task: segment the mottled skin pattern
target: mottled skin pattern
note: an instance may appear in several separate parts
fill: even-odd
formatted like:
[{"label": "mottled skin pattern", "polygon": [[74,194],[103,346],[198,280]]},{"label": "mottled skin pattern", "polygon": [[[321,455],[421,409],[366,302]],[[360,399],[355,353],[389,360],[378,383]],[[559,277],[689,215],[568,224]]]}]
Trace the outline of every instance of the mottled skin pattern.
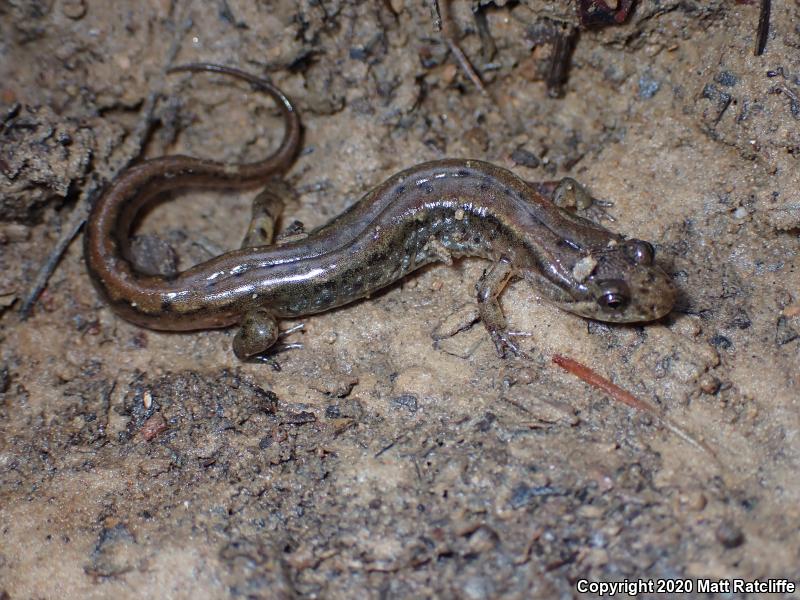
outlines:
[{"label": "mottled skin pattern", "polygon": [[[170,278],[137,274],[129,260],[128,241],[130,226],[139,209],[163,189],[201,184],[226,187],[264,182],[289,166],[299,140],[299,124],[288,100],[263,81],[260,86],[280,101],[288,121],[282,149],[262,163],[233,167],[186,157],[167,157],[146,162],[121,174],[93,209],[86,232],[86,261],[93,280],[115,311],[130,321],[149,328],[175,331],[242,325],[233,345],[240,358],[264,352],[278,337],[277,319],[318,313],[363,298],[427,264],[463,256],[481,257],[495,264],[477,285],[480,314],[501,355],[507,350],[519,353],[505,332],[505,323],[497,298],[509,279],[520,276],[531,283],[540,295],[564,309],[585,317],[614,322],[650,321],[668,313],[675,302],[675,288],[667,275],[654,264],[651,245],[622,237],[551,203],[511,172],[483,161],[451,159],[419,164],[391,177],[330,223],[295,241],[271,246],[271,225],[258,243],[250,235],[245,248],[223,254]],[[268,212],[273,221],[279,201],[275,200]]]}]

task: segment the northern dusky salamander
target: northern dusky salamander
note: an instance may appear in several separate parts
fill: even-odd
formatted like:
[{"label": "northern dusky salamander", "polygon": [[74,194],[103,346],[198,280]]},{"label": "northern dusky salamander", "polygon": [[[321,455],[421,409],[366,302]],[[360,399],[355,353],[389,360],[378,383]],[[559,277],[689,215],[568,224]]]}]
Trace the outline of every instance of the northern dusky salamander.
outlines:
[{"label": "northern dusky salamander", "polygon": [[[121,317],[146,328],[175,331],[240,326],[232,344],[237,357],[244,358],[265,354],[280,336],[278,320],[318,313],[364,298],[427,264],[465,256],[485,258],[493,263],[476,285],[478,313],[502,357],[508,351],[520,353],[507,331],[498,296],[512,278],[525,278],[544,299],[571,313],[607,322],[642,322],[659,318],[670,312],[676,297],[675,287],[665,272],[654,263],[654,247],[641,240],[627,239],[550,202],[532,186],[507,170],[481,160],[447,159],[419,164],[393,175],[332,221],[312,231],[274,244],[274,224],[282,207],[280,175],[289,168],[299,148],[301,128],[297,112],[285,95],[267,81],[234,69],[208,64],[191,64],[171,70],[220,72],[249,82],[275,99],[285,119],[285,130],[279,150],[262,162],[232,165],[184,156],[168,156],[147,160],[122,172],[93,206],[85,231],[85,257],[90,275],[105,300]],[[241,249],[227,252],[171,277],[138,272],[133,264],[129,240],[131,227],[141,209],[163,191],[186,186],[223,188],[267,185],[254,203],[253,221]]]}]

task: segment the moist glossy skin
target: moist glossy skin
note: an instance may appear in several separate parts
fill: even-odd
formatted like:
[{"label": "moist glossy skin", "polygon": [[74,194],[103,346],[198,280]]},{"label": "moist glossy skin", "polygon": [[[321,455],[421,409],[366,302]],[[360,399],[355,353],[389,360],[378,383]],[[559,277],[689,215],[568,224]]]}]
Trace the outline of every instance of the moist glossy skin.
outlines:
[{"label": "moist glossy skin", "polygon": [[224,327],[244,322],[235,351],[242,357],[265,350],[277,337],[276,319],[315,314],[363,298],[427,264],[463,256],[481,257],[498,264],[478,289],[480,313],[501,354],[508,348],[516,350],[504,333],[505,323],[496,300],[509,278],[521,277],[529,281],[540,295],[566,310],[585,317],[614,322],[650,321],[669,313],[675,301],[675,288],[667,275],[653,263],[652,247],[644,241],[628,240],[552,204],[512,172],[483,161],[451,159],[418,164],[389,178],[336,219],[295,242],[246,248],[223,254],[170,278],[137,274],[129,261],[129,228],[139,209],[162,189],[201,183],[223,186],[261,181],[286,168],[296,148],[300,126],[290,120],[296,117],[287,100],[288,130],[281,150],[269,161],[237,168],[185,157],[168,157],[147,162],[124,173],[94,207],[86,231],[86,261],[98,289],[118,314],[137,324],[155,329],[176,331]]}]

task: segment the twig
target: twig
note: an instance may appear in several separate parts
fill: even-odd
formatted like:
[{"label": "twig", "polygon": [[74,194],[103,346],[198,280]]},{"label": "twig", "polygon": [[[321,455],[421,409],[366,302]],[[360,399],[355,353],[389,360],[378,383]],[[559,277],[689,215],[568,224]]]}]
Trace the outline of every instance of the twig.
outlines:
[{"label": "twig", "polygon": [[71,214],[66,227],[34,278],[33,283],[25,295],[19,311],[22,319],[27,319],[36,301],[48,282],[66,249],[77,235],[85,223],[88,215],[90,204],[87,199],[95,190],[97,186],[94,182],[82,191],[77,205]]},{"label": "twig", "polygon": [[[91,205],[91,199],[95,193],[102,185],[98,180],[97,176],[93,174],[89,183],[85,186],[80,195],[74,210],[69,217],[66,227],[38,271],[31,286],[25,295],[20,308],[20,316],[24,320],[29,317],[33,307],[59,263],[63,254],[80,231],[87,220]],[[145,139],[149,132],[153,121],[152,117],[158,95],[152,92],[146,99],[142,110],[143,114],[133,133],[132,139],[136,140],[136,151],[128,155],[124,161],[123,168],[132,162],[140,153]]]},{"label": "twig", "polygon": [[713,450],[703,441],[697,439],[684,430],[669,417],[663,414],[655,407],[646,402],[641,400],[584,365],[572,359],[559,355],[553,355],[553,362],[590,385],[599,389],[606,393],[614,399],[635,409],[646,412],[652,415],[667,428],[679,437],[697,448],[708,453],[720,467],[722,465]]},{"label": "twig", "polygon": [[573,28],[564,32],[558,31],[554,37],[552,54],[545,81],[549,96],[555,98],[559,98],[563,96],[563,89],[571,64],[571,60],[577,38],[577,29]]},{"label": "twig", "polygon": [[759,56],[763,53],[767,42],[767,38],[769,30],[770,11],[771,5],[770,0],[761,0],[759,18],[757,30],[756,41],[754,49],[754,55]]},{"label": "twig", "polygon": [[464,72],[477,88],[485,95],[490,96],[490,95],[480,76],[466,55],[461,48],[458,41],[458,31],[449,10],[449,0],[432,0],[432,4],[434,15],[434,26],[441,31],[442,36],[459,65]]},{"label": "twig", "polygon": [[[34,278],[33,283],[25,295],[20,308],[21,319],[25,320],[29,317],[32,309],[59,263],[63,254],[78,234],[85,223],[91,207],[91,199],[101,186],[97,176],[93,174],[81,193],[75,208],[70,216],[66,227]],[[159,83],[159,91],[152,91],[146,98],[140,111],[142,115],[136,125],[131,135],[135,148],[123,159],[121,167],[117,171],[122,170],[138,157],[153,124],[153,115],[157,101],[161,95],[160,88],[163,83]],[[180,39],[191,26],[191,20],[184,20],[177,29],[172,43],[167,53],[166,67],[170,67],[180,47]]]},{"label": "twig", "polygon": [[374,458],[377,458],[395,446],[399,442],[406,438],[409,432],[410,431],[403,431],[400,435],[396,437],[387,445],[382,448],[376,453],[374,454]]}]

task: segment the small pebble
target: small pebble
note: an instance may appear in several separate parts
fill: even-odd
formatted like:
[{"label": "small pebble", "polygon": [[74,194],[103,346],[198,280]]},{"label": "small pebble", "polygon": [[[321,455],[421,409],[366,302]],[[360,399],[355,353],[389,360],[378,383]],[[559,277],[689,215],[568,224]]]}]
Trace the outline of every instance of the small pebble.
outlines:
[{"label": "small pebble", "polygon": [[489,147],[489,136],[487,132],[484,128],[476,126],[470,129],[464,134],[464,138],[467,143],[474,148],[486,152]]},{"label": "small pebble", "polygon": [[168,426],[164,418],[160,413],[156,413],[147,420],[142,426],[141,430],[140,430],[143,437],[146,441],[151,441],[161,433],[167,430]]},{"label": "small pebble", "polygon": [[705,373],[699,378],[698,383],[700,388],[703,393],[711,395],[715,394],[719,391],[720,383],[715,377],[708,373]]},{"label": "small pebble", "polygon": [[477,554],[492,551],[497,545],[499,541],[499,538],[496,532],[487,526],[481,526],[470,536],[468,544],[470,552]]},{"label": "small pebble", "polygon": [[792,318],[800,315],[800,303],[798,303],[785,307],[782,312],[785,317]]},{"label": "small pebble", "polygon": [[67,18],[78,20],[85,16],[87,8],[84,0],[64,0],[62,4],[62,12]]},{"label": "small pebble", "polygon": [[446,86],[452,83],[456,76],[458,71],[458,67],[454,64],[447,64],[442,68],[441,73],[441,77],[442,81]]},{"label": "small pebble", "polygon": [[540,164],[540,160],[535,154],[523,148],[518,148],[512,152],[511,159],[515,164],[532,168],[537,168]]},{"label": "small pebble", "polygon": [[16,243],[17,242],[27,241],[30,237],[30,228],[21,224],[9,223],[0,228],[0,238],[6,242]]},{"label": "small pebble", "polygon": [[730,549],[740,546],[744,541],[744,535],[740,528],[730,521],[723,521],[717,529],[715,533],[717,541],[718,541],[725,547]]},{"label": "small pebble", "polygon": [[702,492],[687,492],[687,493],[679,495],[678,502],[679,507],[693,512],[700,512],[707,506],[707,499]]}]

